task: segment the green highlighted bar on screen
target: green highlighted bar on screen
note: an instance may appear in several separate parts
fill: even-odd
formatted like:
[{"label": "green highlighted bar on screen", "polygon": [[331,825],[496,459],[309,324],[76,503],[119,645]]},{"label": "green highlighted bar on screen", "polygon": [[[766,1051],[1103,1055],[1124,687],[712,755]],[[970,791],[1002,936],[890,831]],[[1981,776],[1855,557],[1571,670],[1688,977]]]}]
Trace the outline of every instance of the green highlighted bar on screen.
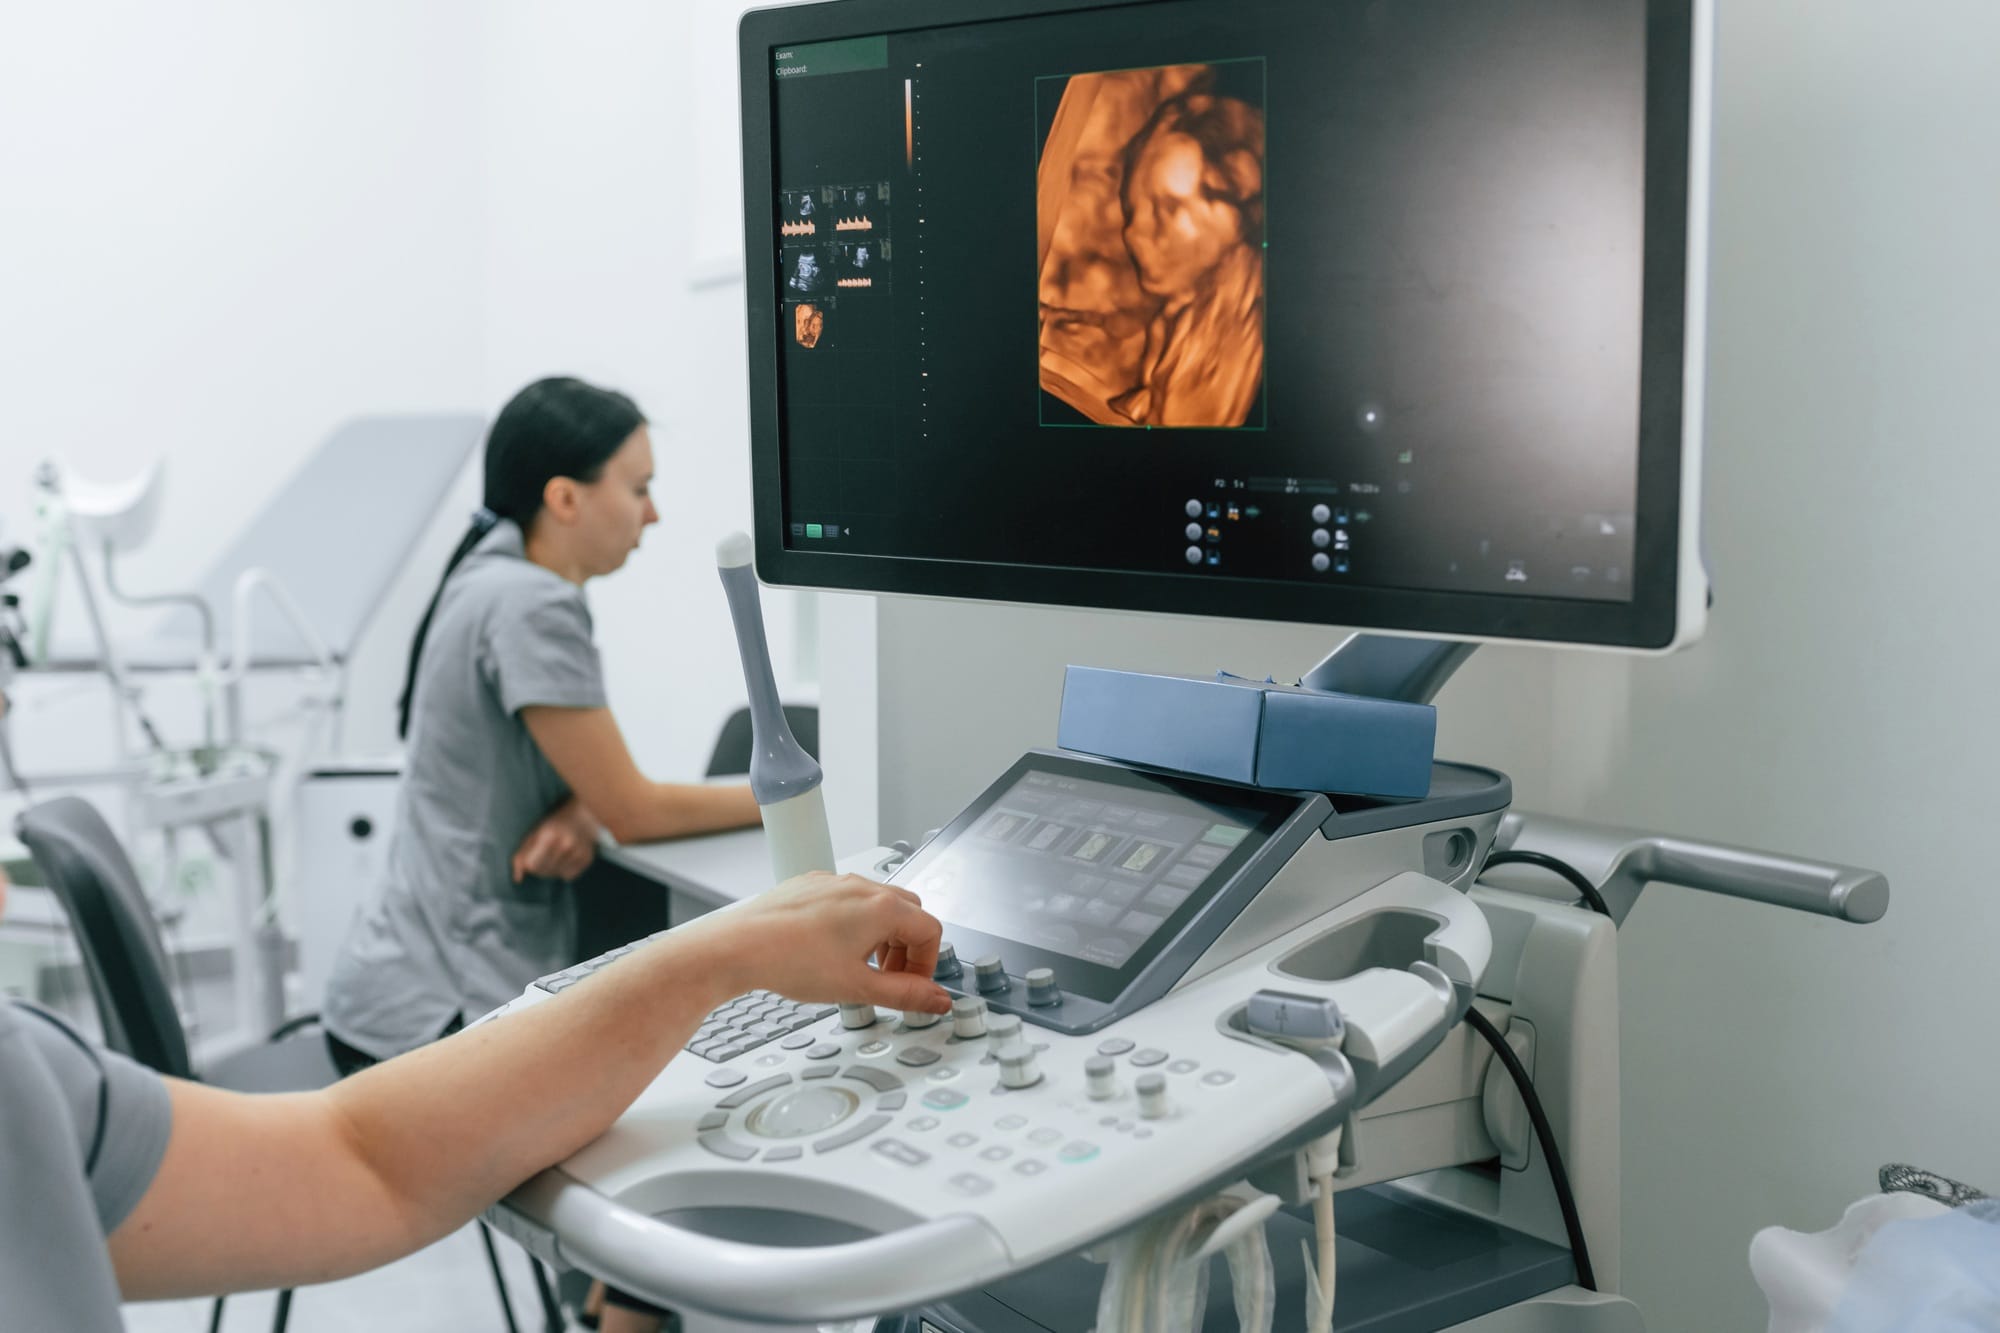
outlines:
[{"label": "green highlighted bar on screen", "polygon": [[774,51],[774,76],[779,79],[836,74],[886,68],[888,63],[886,34],[779,48]]}]

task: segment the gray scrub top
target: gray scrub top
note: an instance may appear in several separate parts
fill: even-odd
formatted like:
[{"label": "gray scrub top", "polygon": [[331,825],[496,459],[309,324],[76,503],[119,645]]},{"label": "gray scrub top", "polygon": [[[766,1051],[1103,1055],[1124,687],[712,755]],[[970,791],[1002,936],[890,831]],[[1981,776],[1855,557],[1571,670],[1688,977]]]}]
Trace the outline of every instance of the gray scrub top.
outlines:
[{"label": "gray scrub top", "polygon": [[121,1329],[120,1296],[105,1240],[132,1210],[152,1182],[166,1149],[172,1119],[167,1093],[159,1076],[125,1058],[95,1049],[58,1018],[32,1006],[0,997],[0,1325],[10,1329],[105,1333]]},{"label": "gray scrub top", "polygon": [[575,963],[577,914],[569,883],[536,876],[512,883],[510,858],[533,827],[571,793],[534,742],[518,714],[529,706],[601,708],[607,701],[583,589],[526,558],[519,525],[502,519],[447,578],[422,652],[411,710],[412,721],[385,882],[349,930],[331,975],[322,1013],[326,1028],[346,1044],[377,1058],[389,1058],[435,1039],[457,1014],[468,1022],[517,996],[533,979]]}]

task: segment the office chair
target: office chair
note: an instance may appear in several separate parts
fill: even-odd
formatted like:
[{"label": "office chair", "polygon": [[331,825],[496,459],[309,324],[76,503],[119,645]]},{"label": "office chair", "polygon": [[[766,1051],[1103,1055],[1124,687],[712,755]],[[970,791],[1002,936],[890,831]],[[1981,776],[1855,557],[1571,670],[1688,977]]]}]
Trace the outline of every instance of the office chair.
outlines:
[{"label": "office chair", "polygon": [[[185,1080],[196,1079],[184,1030],[170,990],[166,955],[137,875],[117,838],[93,805],[75,797],[60,797],[29,808],[17,818],[16,831],[71,920],[110,1048],[162,1074]],[[259,1093],[318,1090],[339,1079],[312,1017],[287,1023],[265,1043],[215,1063],[199,1080],[232,1091]],[[482,1223],[480,1232],[510,1333],[519,1333],[491,1237]],[[534,1270],[550,1330],[564,1327],[538,1263]],[[287,1326],[293,1291],[280,1291],[272,1333],[282,1333]],[[220,1329],[225,1298],[216,1299],[209,1332]]]},{"label": "office chair", "polygon": [[[716,741],[706,773],[707,777],[747,774],[750,766],[753,738],[750,709],[742,707],[727,718]],[[806,752],[817,760],[819,748],[818,708],[813,705],[783,705],[783,713],[795,737]]]}]

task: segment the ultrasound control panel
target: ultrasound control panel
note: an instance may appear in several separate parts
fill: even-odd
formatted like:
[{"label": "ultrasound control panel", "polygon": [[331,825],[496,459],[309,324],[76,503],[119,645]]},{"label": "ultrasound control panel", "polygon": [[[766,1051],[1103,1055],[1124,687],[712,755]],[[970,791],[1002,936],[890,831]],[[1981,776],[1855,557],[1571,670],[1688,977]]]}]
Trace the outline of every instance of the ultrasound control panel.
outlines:
[{"label": "ultrasound control panel", "polygon": [[[1491,950],[1483,916],[1459,891],[1415,872],[1397,875],[1141,1005],[1131,982],[1101,1001],[1065,992],[1055,1004],[1031,1003],[1036,972],[1003,955],[1007,991],[979,992],[977,960],[963,961],[951,1014],[896,1013],[867,1006],[803,1006],[755,991],[725,1004],[606,1134],[487,1213],[489,1222],[549,1261],[582,1268],[637,1295],[738,1318],[807,1323],[907,1308],[987,1284],[1115,1233],[1195,1190],[1218,1187],[1358,1111],[1444,1036]],[[1203,800],[1130,783],[1089,784],[1098,771],[1060,756],[1033,756],[913,859],[908,869],[977,864],[971,845],[950,856],[964,830],[984,839],[996,812],[1034,817],[1005,831],[1024,859],[1074,857],[1098,834],[1122,840],[1092,863],[1108,868],[1158,844],[1133,873],[1156,884],[1218,825],[1244,830],[1224,858],[1159,927],[1155,960],[1191,946],[1206,912],[1222,911],[1307,803],[1301,798]],[[1009,895],[1008,914],[945,913],[948,933],[969,946],[1051,950],[1035,923],[1057,921],[1040,881],[989,882],[985,896]],[[1422,920],[1442,969],[1396,957],[1329,969],[1327,939],[1386,912]],[[551,1001],[626,950],[543,980],[501,1012]],[[1091,1005],[1104,1016],[1090,1032],[1071,1031],[1047,1018]],[[1036,848],[1036,820],[1066,822],[1082,812],[1094,818]],[[1310,1032],[1291,1019],[1329,1015],[1338,1041]],[[1102,800],[1120,808],[1081,812],[1063,802]],[[1027,774],[1060,774],[1075,786],[1026,781]],[[1183,829],[1138,818],[1146,814],[1191,820]]]},{"label": "ultrasound control panel", "polygon": [[1147,771],[1066,752],[1034,751],[1024,756],[894,873],[891,882],[913,890],[945,926],[946,949],[936,979],[951,990],[1045,1028],[1080,1034],[1098,1030],[1164,995],[1326,819],[1331,807],[1320,794],[1276,792]]}]

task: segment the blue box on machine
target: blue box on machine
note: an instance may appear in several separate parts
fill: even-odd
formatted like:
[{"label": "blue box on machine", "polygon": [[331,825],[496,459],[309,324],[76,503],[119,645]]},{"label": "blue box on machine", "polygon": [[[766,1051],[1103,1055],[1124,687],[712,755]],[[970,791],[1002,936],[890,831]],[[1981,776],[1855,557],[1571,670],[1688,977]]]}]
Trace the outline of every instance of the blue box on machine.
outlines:
[{"label": "blue box on machine", "polygon": [[1411,799],[1427,796],[1435,747],[1436,715],[1434,706],[1312,690],[1220,674],[1212,679],[1166,676],[1070,665],[1066,670],[1057,745],[1068,750],[1261,787]]}]

